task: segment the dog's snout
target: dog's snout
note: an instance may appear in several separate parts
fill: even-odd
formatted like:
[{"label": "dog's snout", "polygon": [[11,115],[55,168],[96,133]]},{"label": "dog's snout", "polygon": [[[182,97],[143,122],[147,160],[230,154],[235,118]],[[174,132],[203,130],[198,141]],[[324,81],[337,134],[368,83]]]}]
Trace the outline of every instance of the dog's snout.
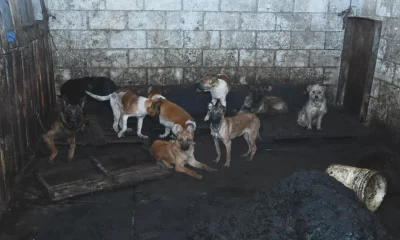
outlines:
[{"label": "dog's snout", "polygon": [[182,143],[180,146],[181,150],[186,151],[190,148],[190,144],[186,142]]},{"label": "dog's snout", "polygon": [[315,95],[315,99],[318,99],[320,97],[317,95]]}]

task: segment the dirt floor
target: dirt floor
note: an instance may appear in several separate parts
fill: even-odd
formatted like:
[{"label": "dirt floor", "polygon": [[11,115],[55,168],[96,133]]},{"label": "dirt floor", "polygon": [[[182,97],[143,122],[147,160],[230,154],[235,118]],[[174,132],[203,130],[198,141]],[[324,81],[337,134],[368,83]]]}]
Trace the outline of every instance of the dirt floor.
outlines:
[{"label": "dirt floor", "polygon": [[[194,225],[203,220],[215,219],[219,215],[229,212],[238,200],[244,198],[251,198],[256,191],[262,188],[270,188],[281,179],[301,170],[323,170],[331,163],[353,164],[364,154],[382,149],[377,143],[371,140],[350,139],[344,140],[306,141],[271,145],[265,143],[260,146],[252,162],[246,162],[238,156],[247,150],[243,139],[234,140],[231,168],[223,168],[224,156],[219,164],[210,163],[216,156],[211,137],[206,134],[197,137],[196,156],[198,160],[219,169],[217,173],[208,173],[197,170],[204,177],[201,181],[179,173],[174,173],[165,179],[146,182],[134,187],[128,187],[117,190],[100,192],[55,203],[51,202],[38,189],[37,181],[33,178],[27,178],[24,183],[26,187],[15,200],[11,210],[4,215],[0,224],[0,239],[5,240],[37,239],[42,240],[71,240],[80,239],[84,240],[121,239],[185,239],[185,235]],[[400,215],[399,196],[387,196],[376,214],[387,230],[400,239],[400,224],[397,220]],[[77,147],[79,152],[89,151],[82,147]],[[115,150],[108,148],[109,154],[115,154]]]}]

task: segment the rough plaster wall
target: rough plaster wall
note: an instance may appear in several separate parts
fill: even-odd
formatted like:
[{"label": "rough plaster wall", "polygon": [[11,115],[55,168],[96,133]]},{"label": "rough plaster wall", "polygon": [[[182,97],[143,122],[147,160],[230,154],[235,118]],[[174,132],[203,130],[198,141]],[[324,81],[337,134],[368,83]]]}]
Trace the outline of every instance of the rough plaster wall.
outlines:
[{"label": "rough plaster wall", "polygon": [[382,29],[377,61],[375,69],[374,80],[371,92],[369,111],[369,119],[372,123],[377,121],[400,133],[400,1],[396,0],[364,0],[362,11],[362,16],[370,17],[375,19],[382,20]]},{"label": "rough plaster wall", "polygon": [[61,82],[71,78],[90,75],[102,75],[109,76],[118,84],[144,84],[191,83],[197,80],[210,69],[228,74],[235,83],[288,83],[321,82],[333,86],[333,93],[337,82],[343,38],[342,19],[336,14],[350,7],[350,0],[129,0],[47,0],[48,11],[53,17],[50,22],[51,32],[58,51],[55,52],[56,79]]}]

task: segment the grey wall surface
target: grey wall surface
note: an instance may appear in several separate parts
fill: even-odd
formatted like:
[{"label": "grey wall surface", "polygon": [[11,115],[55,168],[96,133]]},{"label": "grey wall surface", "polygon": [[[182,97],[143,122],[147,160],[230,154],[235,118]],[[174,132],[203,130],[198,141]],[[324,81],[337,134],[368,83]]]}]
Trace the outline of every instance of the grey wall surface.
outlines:
[{"label": "grey wall surface", "polygon": [[56,80],[60,83],[70,78],[94,75],[110,76],[118,85],[133,84],[166,84],[189,83],[196,81],[209,70],[226,73],[236,84],[257,83],[289,83],[320,82],[335,87],[337,82],[343,37],[342,20],[338,13],[348,8],[351,0],[129,0],[47,0],[48,11],[53,17],[50,22],[51,31],[57,48],[55,52]]}]

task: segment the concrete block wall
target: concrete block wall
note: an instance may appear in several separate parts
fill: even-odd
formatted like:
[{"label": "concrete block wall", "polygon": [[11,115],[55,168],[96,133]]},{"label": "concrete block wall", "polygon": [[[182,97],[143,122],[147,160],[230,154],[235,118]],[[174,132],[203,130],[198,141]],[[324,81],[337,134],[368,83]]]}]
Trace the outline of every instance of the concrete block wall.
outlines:
[{"label": "concrete block wall", "polygon": [[384,125],[395,132],[400,133],[400,1],[396,0],[364,0],[361,15],[367,17],[382,20],[382,29],[377,61],[376,64],[373,84],[370,97],[369,114],[369,119],[372,123],[377,122]]},{"label": "concrete block wall", "polygon": [[131,84],[164,84],[191,83],[198,80],[210,69],[228,74],[236,84],[257,83],[290,83],[321,82],[335,87],[338,77],[343,36],[342,19],[337,14],[350,6],[350,0],[129,0],[46,0],[49,13],[53,16],[50,22],[51,31],[57,50],[55,52],[56,80],[60,83],[70,78],[93,75],[102,75],[109,76],[120,85]]}]

